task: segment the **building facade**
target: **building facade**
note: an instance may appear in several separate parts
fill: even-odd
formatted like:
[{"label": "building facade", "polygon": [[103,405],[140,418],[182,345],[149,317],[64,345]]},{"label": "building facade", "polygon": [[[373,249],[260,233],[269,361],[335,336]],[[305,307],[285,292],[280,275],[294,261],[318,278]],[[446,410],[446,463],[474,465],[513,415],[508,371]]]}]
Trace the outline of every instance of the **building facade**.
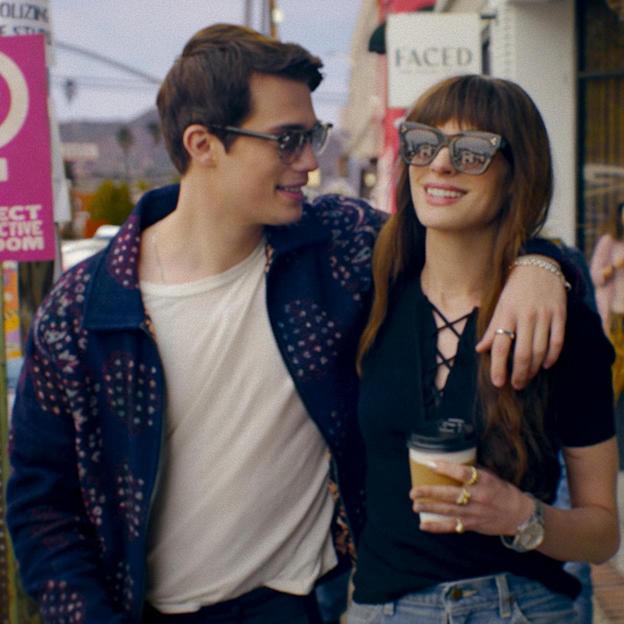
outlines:
[{"label": "building facade", "polygon": [[[619,203],[624,201],[624,1],[615,0],[438,0],[434,3],[422,3],[415,10],[437,13],[476,13],[480,16],[482,45],[482,72],[513,80],[523,86],[536,102],[544,117],[551,139],[555,172],[555,190],[546,232],[580,247],[589,258],[601,230]],[[394,129],[379,122],[387,118],[384,49],[377,55],[367,50],[375,47],[375,34],[393,6],[386,0],[365,0],[354,38],[351,96],[345,115],[345,125],[351,132],[350,150],[359,163],[377,163],[377,194],[372,196],[381,207],[391,208],[386,199],[392,188],[390,161],[396,156],[388,153],[386,135]]]}]

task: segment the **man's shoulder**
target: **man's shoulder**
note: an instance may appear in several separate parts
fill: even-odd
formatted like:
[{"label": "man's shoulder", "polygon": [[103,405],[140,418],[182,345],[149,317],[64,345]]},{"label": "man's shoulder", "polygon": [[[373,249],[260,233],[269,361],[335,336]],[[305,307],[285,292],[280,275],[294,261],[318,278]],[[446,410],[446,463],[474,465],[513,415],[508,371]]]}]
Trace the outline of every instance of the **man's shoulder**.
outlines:
[{"label": "man's shoulder", "polygon": [[341,195],[332,194],[317,196],[313,201],[304,205],[304,220],[311,220],[330,230],[334,238],[350,234],[367,233],[376,236],[387,218],[388,214],[372,207],[369,203],[362,199]]},{"label": "man's shoulder", "polygon": [[64,272],[53,286],[40,305],[33,320],[33,331],[36,338],[46,344],[50,340],[56,341],[57,332],[72,333],[68,330],[77,328],[84,313],[84,303],[95,273],[95,269],[103,252],[97,254],[86,259]]}]

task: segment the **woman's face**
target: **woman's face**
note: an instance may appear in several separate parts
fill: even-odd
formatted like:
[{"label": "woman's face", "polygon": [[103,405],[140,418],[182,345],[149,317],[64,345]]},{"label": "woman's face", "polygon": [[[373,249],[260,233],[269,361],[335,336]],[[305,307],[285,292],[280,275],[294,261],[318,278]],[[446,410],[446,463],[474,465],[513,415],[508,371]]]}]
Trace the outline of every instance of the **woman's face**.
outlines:
[{"label": "woman's face", "polygon": [[[487,170],[482,175],[470,175],[457,171],[451,163],[448,148],[443,147],[430,164],[425,166],[409,166],[409,179],[412,199],[418,219],[426,229],[459,232],[486,230],[493,226],[503,204],[509,168],[507,162],[501,153],[497,152]],[[436,127],[449,136],[465,130],[489,130],[485,128],[462,128],[454,120]]]}]

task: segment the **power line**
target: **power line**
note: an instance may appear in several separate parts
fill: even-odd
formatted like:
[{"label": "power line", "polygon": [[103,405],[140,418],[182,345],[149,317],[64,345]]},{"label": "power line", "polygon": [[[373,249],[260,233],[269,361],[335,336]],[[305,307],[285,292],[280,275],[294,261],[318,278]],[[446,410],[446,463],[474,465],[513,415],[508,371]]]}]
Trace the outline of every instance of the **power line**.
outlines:
[{"label": "power line", "polygon": [[[52,74],[52,80],[54,84],[66,90],[66,94],[70,100],[75,94],[76,87],[107,90],[115,89],[124,90],[144,90],[151,89],[155,85],[160,85],[160,79],[147,73],[99,53],[89,49],[55,39],[55,46],[60,49],[74,53],[97,61],[109,66],[117,68],[141,79],[141,82],[132,81],[128,79],[91,76],[64,76]],[[345,93],[323,91],[315,93],[315,100],[336,103],[342,103],[346,97]],[[247,0],[246,7],[246,19],[251,20],[252,11],[251,6],[253,0]],[[261,10],[267,10],[264,4],[266,0],[262,0]]]},{"label": "power line", "polygon": [[104,55],[83,47],[57,40],[55,40],[55,46],[59,49],[69,51],[92,59],[117,68],[121,70],[141,78],[149,83],[160,85],[161,79]]},{"label": "power line", "polygon": [[132,90],[153,91],[156,85],[138,81],[99,77],[94,76],[64,75],[53,74],[50,79],[55,86],[64,87],[69,83],[73,83],[76,87],[85,88],[117,90],[122,90],[127,89]]},{"label": "power line", "polygon": [[[58,74],[52,72],[51,79],[54,86],[65,88],[69,82],[80,88],[110,90],[132,90],[153,91],[156,85],[152,83],[148,84],[142,81],[120,78],[99,76]],[[332,91],[316,91],[313,95],[314,100],[319,101],[341,103],[345,101],[348,95],[346,92]]]}]

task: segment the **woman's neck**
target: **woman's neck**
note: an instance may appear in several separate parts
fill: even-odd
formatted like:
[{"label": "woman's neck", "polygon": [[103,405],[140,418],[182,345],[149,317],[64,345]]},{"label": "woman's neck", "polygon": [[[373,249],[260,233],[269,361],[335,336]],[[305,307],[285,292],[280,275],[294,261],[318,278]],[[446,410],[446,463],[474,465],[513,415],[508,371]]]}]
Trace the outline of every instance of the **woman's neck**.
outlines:
[{"label": "woman's neck", "polygon": [[494,241],[494,228],[485,235],[482,231],[477,235],[466,233],[461,234],[435,231],[431,230],[427,231],[425,262],[421,275],[421,288],[430,301],[450,318],[455,318],[467,313],[480,304],[491,271]]}]

